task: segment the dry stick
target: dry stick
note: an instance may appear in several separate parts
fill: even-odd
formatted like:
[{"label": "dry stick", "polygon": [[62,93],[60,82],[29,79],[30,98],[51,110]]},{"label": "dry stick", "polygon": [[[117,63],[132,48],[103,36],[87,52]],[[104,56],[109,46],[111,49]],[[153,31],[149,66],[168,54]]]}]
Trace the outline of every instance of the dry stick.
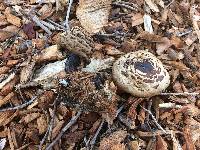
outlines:
[{"label": "dry stick", "polygon": [[199,93],[193,92],[194,93],[184,92],[182,93],[160,93],[160,95],[169,95],[180,96],[178,95],[182,96],[195,95],[199,95]]},{"label": "dry stick", "polygon": [[89,149],[93,149],[94,146],[98,135],[99,135],[100,131],[102,128],[105,121],[104,119],[103,119],[100,125],[99,126],[99,127],[94,136],[90,142],[91,148]]},{"label": "dry stick", "polygon": [[177,36],[181,37],[192,32],[194,30],[190,29],[188,31],[182,32],[177,33]]},{"label": "dry stick", "polygon": [[[67,30],[65,27],[55,22],[48,18],[45,19],[52,24],[53,26],[54,24],[55,29],[57,29],[61,30],[61,29],[65,31]],[[39,16],[41,16],[41,14],[37,12],[34,12]]]},{"label": "dry stick", "polygon": [[166,7],[166,8],[170,6],[174,1],[175,0],[172,0]]},{"label": "dry stick", "polygon": [[42,145],[43,145],[45,141],[48,136],[48,134],[49,136],[52,130],[55,118],[56,106],[56,104],[58,97],[57,97],[54,102],[53,105],[54,105],[53,114],[53,115],[50,122],[48,126],[48,128],[41,142],[40,141],[39,150],[42,150]]},{"label": "dry stick", "polygon": [[146,108],[142,107],[143,109],[149,113],[154,121],[158,128],[164,132],[166,134],[167,133],[157,121],[153,114],[152,115],[151,111],[147,110]]},{"label": "dry stick", "polygon": [[[115,2],[111,4],[122,7],[129,9],[133,11],[137,11],[138,10],[138,6],[127,2]],[[129,5],[133,5],[134,6],[129,6]]]},{"label": "dry stick", "polygon": [[46,20],[55,25],[56,26],[58,26],[56,27],[64,30],[67,30],[65,27],[55,22],[48,18]]},{"label": "dry stick", "polygon": [[21,109],[29,105],[35,101],[37,97],[36,95],[35,97],[34,97],[29,101],[21,105],[19,105],[14,107],[4,108],[6,109],[1,109],[0,112],[2,112],[14,110]]},{"label": "dry stick", "polygon": [[58,135],[53,141],[51,144],[50,143],[46,149],[47,150],[51,150],[51,149],[58,141],[67,130],[75,123],[81,114],[83,112],[79,111],[76,115],[72,117],[69,123],[62,129]]},{"label": "dry stick", "polygon": [[56,28],[54,25],[48,22],[41,20],[40,22],[45,26],[52,30],[55,30]]},{"label": "dry stick", "polygon": [[[150,110],[152,105],[152,101],[148,101],[148,106],[147,110],[151,111]],[[149,114],[145,117],[148,123],[149,120],[149,115],[151,114],[147,113]]]},{"label": "dry stick", "polygon": [[118,110],[117,109],[115,117],[117,117],[124,107],[124,105],[123,105],[121,106],[120,106]]},{"label": "dry stick", "polygon": [[69,25],[69,17],[71,8],[73,1],[74,0],[70,0],[69,3],[69,4],[66,17],[66,23],[65,21],[66,26],[66,30],[70,30]]},{"label": "dry stick", "polygon": [[[101,125],[100,123],[99,127],[94,136],[90,142],[91,148],[89,149],[93,149],[93,147],[95,144],[97,137],[99,134],[100,130],[101,130],[103,125],[105,121],[106,120],[102,120]],[[124,105],[120,106],[120,107],[116,112],[115,118],[116,117],[117,117],[124,107]]]},{"label": "dry stick", "polygon": [[36,15],[32,16],[34,17],[31,17],[34,22],[39,26],[46,32],[50,35],[53,33],[45,26],[44,26]]}]

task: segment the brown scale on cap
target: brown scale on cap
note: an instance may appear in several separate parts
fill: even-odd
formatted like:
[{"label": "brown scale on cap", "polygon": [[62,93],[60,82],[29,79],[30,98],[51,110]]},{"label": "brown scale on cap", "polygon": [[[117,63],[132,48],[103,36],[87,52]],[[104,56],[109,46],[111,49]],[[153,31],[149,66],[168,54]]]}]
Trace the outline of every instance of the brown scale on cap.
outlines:
[{"label": "brown scale on cap", "polygon": [[120,57],[113,65],[113,77],[116,83],[120,88],[121,89],[135,96],[142,97],[150,97],[156,95],[157,95],[163,91],[168,86],[170,82],[170,78],[168,73],[166,69],[163,66],[162,62],[158,59],[151,53],[146,51],[140,50],[138,51],[129,53]]}]

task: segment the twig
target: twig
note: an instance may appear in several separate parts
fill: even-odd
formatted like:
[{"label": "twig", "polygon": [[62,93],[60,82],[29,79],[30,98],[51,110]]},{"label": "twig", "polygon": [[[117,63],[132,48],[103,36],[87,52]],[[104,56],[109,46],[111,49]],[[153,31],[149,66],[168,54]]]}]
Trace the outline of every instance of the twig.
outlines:
[{"label": "twig", "polygon": [[126,116],[122,114],[119,114],[118,117],[119,121],[121,122],[130,129],[134,129],[135,127],[134,123],[131,119]]},{"label": "twig", "polygon": [[56,28],[54,25],[48,22],[41,20],[40,22],[45,26],[52,30],[55,30]]},{"label": "twig", "polygon": [[46,150],[51,150],[51,149],[58,141],[67,130],[75,123],[81,114],[83,112],[79,111],[76,115],[72,117],[69,123],[62,129],[58,135],[53,141],[52,143],[47,146]]},{"label": "twig", "polygon": [[52,117],[47,130],[41,142],[40,141],[39,150],[42,150],[42,145],[43,145],[45,141],[48,136],[48,134],[49,136],[52,130],[55,118],[56,106],[56,104],[58,97],[57,97],[54,102],[53,116]]},{"label": "twig", "polygon": [[96,141],[97,137],[99,134],[102,128],[105,121],[103,119],[101,123],[99,126],[99,127],[94,136],[90,142],[91,147],[89,148],[92,149],[93,149],[94,146]]},{"label": "twig", "polygon": [[[150,111],[152,105],[152,101],[148,101],[148,108],[146,108]],[[146,120],[148,123],[149,119],[149,114],[150,116],[149,112],[146,117]]]},{"label": "twig", "polygon": [[165,135],[168,134],[166,135],[171,135],[171,132],[173,132],[177,134],[183,135],[183,133],[179,131],[170,130],[166,130],[166,133],[165,133],[161,130],[157,130],[157,131],[152,132],[154,133],[150,132],[136,131],[136,134],[138,134],[140,138],[141,137],[150,137],[160,135]]},{"label": "twig", "polygon": [[181,105],[177,105],[174,103],[161,103],[163,104],[159,104],[159,108],[172,108],[181,109],[183,107]]},{"label": "twig", "polygon": [[55,22],[48,18],[46,20],[53,24],[53,25],[58,26],[56,27],[64,30],[67,30],[65,27]]},{"label": "twig", "polygon": [[175,0],[171,0],[171,1],[166,7],[166,8],[170,6],[174,1]]},{"label": "twig", "polygon": [[143,109],[149,113],[157,126],[157,127],[165,133],[167,132],[162,128],[162,127],[157,121],[153,114],[150,112],[152,111],[150,111],[145,108],[141,106]]},{"label": "twig", "polygon": [[0,112],[3,112],[8,111],[21,109],[29,105],[35,101],[37,97],[36,95],[35,97],[34,97],[29,101],[21,105],[15,106],[16,107],[11,107],[3,109],[0,110]]},{"label": "twig", "polygon": [[194,93],[184,92],[182,93],[160,93],[160,95],[169,95],[180,96],[178,95],[182,96],[195,95],[199,95],[199,93],[193,92]]},{"label": "twig", "polygon": [[[132,3],[125,2],[121,1],[118,1],[111,4],[122,7],[129,9],[133,11],[137,11],[138,10],[138,6]],[[132,6],[131,7],[131,5],[132,5]]]},{"label": "twig", "polygon": [[71,8],[73,1],[74,0],[70,0],[69,3],[69,4],[66,16],[66,22],[65,23],[67,31],[68,30],[70,30],[69,25],[69,17]]},{"label": "twig", "polygon": [[116,112],[116,113],[115,117],[117,117],[124,107],[124,105],[120,106],[120,107]]},{"label": "twig", "polygon": [[[53,24],[55,29],[53,30],[57,29],[66,31],[66,28],[63,26],[55,22],[48,18],[45,19],[52,24],[52,26]],[[34,12],[39,16],[40,16],[42,15],[38,12]]]},{"label": "twig", "polygon": [[31,17],[34,22],[39,26],[46,32],[50,35],[53,33],[46,27],[46,26],[42,24],[38,17],[35,15],[32,17]]},{"label": "twig", "polygon": [[191,29],[186,30],[188,31],[182,32],[177,33],[177,36],[181,37],[190,33],[194,30]]},{"label": "twig", "polygon": [[24,102],[25,100],[25,99],[22,94],[21,90],[20,86],[19,88],[15,89],[19,91],[20,96]]}]

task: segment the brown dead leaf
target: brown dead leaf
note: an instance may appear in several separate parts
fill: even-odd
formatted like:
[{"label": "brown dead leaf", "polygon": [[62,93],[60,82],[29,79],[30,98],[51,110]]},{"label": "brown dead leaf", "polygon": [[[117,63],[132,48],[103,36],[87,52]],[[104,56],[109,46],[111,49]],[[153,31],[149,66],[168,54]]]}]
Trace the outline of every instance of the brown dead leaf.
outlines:
[{"label": "brown dead leaf", "polygon": [[4,3],[3,4],[1,0],[0,3],[0,11],[4,11],[6,7]]},{"label": "brown dead leaf", "polygon": [[137,41],[131,39],[129,40],[125,40],[122,44],[122,48],[121,46],[120,51],[125,52],[123,53],[133,52],[137,50],[139,45],[137,42]]},{"label": "brown dead leaf", "polygon": [[0,30],[0,42],[2,42],[11,37],[15,34],[14,33],[9,31],[5,31],[1,29]]},{"label": "brown dead leaf", "polygon": [[42,39],[38,38],[36,39],[32,39],[32,45],[34,45],[37,49],[41,50],[45,49],[46,44],[45,41],[46,43],[45,39]]},{"label": "brown dead leaf", "polygon": [[170,9],[164,8],[163,12],[161,13],[162,17],[161,15],[161,20],[162,22],[166,22],[168,17],[168,10]]},{"label": "brown dead leaf", "polygon": [[155,12],[159,12],[159,10],[157,6],[154,2],[155,1],[149,0],[145,0],[145,1],[149,7],[151,9]]},{"label": "brown dead leaf", "polygon": [[44,114],[42,114],[37,120],[37,127],[39,131],[39,134],[41,134],[45,133],[46,129],[47,131],[48,126],[46,118]]},{"label": "brown dead leaf", "polygon": [[38,103],[38,107],[44,109],[45,109],[50,105],[48,104],[53,103],[54,97],[54,92],[52,91],[45,91],[43,95],[40,97],[39,96]]},{"label": "brown dead leaf", "polygon": [[177,124],[183,121],[183,114],[181,113],[176,113],[174,119],[174,123]]},{"label": "brown dead leaf", "polygon": [[178,49],[179,49],[183,48],[184,44],[183,42],[179,37],[173,36],[170,40],[172,44],[173,45]]},{"label": "brown dead leaf", "polygon": [[191,136],[191,131],[189,127],[187,125],[183,130],[184,137],[186,142],[183,146],[183,150],[188,150],[186,149],[191,150],[196,150],[194,143]]},{"label": "brown dead leaf", "polygon": [[162,120],[163,120],[171,116],[173,114],[170,112],[166,112],[168,111],[164,112],[160,115],[159,119]]},{"label": "brown dead leaf", "polygon": [[52,139],[54,139],[59,133],[62,127],[65,122],[64,120],[60,120],[62,121],[58,121],[55,125],[55,126],[52,131]]},{"label": "brown dead leaf", "polygon": [[85,30],[91,34],[94,34],[100,31],[108,22],[108,18],[111,7],[111,4],[112,0],[79,0],[79,5],[76,12],[77,17],[79,20],[82,26]]},{"label": "brown dead leaf", "polygon": [[30,140],[34,142],[32,143],[39,144],[40,140],[38,132],[38,130],[34,128],[30,129],[29,127],[26,132],[27,137],[30,139],[32,139]]},{"label": "brown dead leaf", "polygon": [[175,92],[179,93],[183,92],[183,90],[179,81],[176,81],[173,86],[173,88]]},{"label": "brown dead leaf", "polygon": [[186,108],[185,113],[187,115],[195,117],[195,116],[199,116],[200,114],[200,109],[194,105],[190,104],[185,105],[183,108]]},{"label": "brown dead leaf", "polygon": [[0,74],[3,74],[7,73],[10,69],[10,68],[6,66],[2,66],[1,68],[0,66]]},{"label": "brown dead leaf", "polygon": [[[147,112],[143,109],[141,109],[138,115],[138,119],[142,125],[143,124],[144,124],[146,117],[145,119],[146,113]],[[144,103],[143,102],[142,107],[145,107],[146,103]]]},{"label": "brown dead leaf", "polygon": [[62,59],[63,57],[62,53],[59,51],[59,49],[58,45],[53,45],[51,46],[50,46],[45,49],[41,51],[41,53],[33,57],[33,60],[37,61],[35,62],[38,63],[44,62],[46,61],[50,61]]},{"label": "brown dead leaf", "polygon": [[15,78],[11,80],[11,81],[6,84],[5,83],[5,87],[4,85],[0,92],[0,95],[5,95],[5,96],[11,92],[12,92],[12,91],[14,87],[18,81],[18,77],[13,77]]},{"label": "brown dead leaf", "polygon": [[11,67],[15,65],[20,61],[18,60],[8,60],[7,62],[7,66],[10,67]]},{"label": "brown dead leaf", "polygon": [[129,146],[131,150],[139,150],[140,149],[139,142],[137,141],[131,141],[128,143],[128,147]]},{"label": "brown dead leaf", "polygon": [[15,133],[15,129],[11,129],[10,136],[11,134],[11,137],[14,147],[18,148],[16,147],[18,147],[17,138]]},{"label": "brown dead leaf", "polygon": [[92,127],[90,128],[89,133],[92,135],[94,135],[99,127],[102,121],[103,120],[99,119],[97,121],[93,123]]},{"label": "brown dead leaf", "polygon": [[161,36],[153,34],[151,34],[148,32],[145,31],[137,35],[137,38],[142,38],[140,39],[146,40],[150,42],[162,42],[161,38],[162,40],[162,37]]},{"label": "brown dead leaf", "polygon": [[22,30],[23,28],[24,33],[28,36],[28,39],[34,39],[36,35],[34,34],[36,34],[34,28],[33,29],[34,25],[31,21],[30,23],[24,24]]},{"label": "brown dead leaf", "polygon": [[3,126],[6,119],[9,118],[13,113],[14,115],[14,112],[8,111],[6,112],[0,112],[0,126]]},{"label": "brown dead leaf", "polygon": [[173,49],[169,48],[168,52],[167,50],[168,54],[168,57],[172,60],[180,60],[184,58],[184,54],[182,52],[178,52]]},{"label": "brown dead leaf", "polygon": [[120,150],[125,150],[125,145],[122,143],[121,143],[127,135],[127,132],[123,130],[119,130],[112,133],[112,134],[107,137],[104,137],[101,141],[100,143],[99,150],[119,150],[118,148],[123,148],[121,149]]},{"label": "brown dead leaf", "polygon": [[193,33],[188,35],[186,39],[183,41],[185,42],[187,46],[191,46],[197,39],[197,35],[193,32]]},{"label": "brown dead leaf", "polygon": [[114,47],[114,46],[109,45],[105,47],[106,53],[109,55],[113,56],[125,54]]},{"label": "brown dead leaf", "polygon": [[6,28],[0,29],[0,41],[4,41],[9,38],[10,38],[16,34],[19,30],[20,29],[16,26],[12,25],[8,26],[4,27]]},{"label": "brown dead leaf", "polygon": [[156,52],[158,55],[162,55],[164,52],[165,51],[172,45],[170,40],[166,37],[162,37],[160,40],[160,42],[156,43]]},{"label": "brown dead leaf", "polygon": [[7,21],[13,25],[17,26],[18,27],[22,26],[21,25],[21,19],[20,18],[15,16],[11,14],[6,14]]},{"label": "brown dead leaf", "polygon": [[41,114],[39,113],[32,113],[28,114],[22,118],[19,122],[20,123],[24,122],[27,123],[31,122],[32,121],[41,116]]},{"label": "brown dead leaf", "polygon": [[175,61],[167,61],[166,63],[180,70],[190,70],[185,64],[180,61],[179,62]]},{"label": "brown dead leaf", "polygon": [[16,111],[15,112],[15,113],[10,115],[10,116],[5,119],[3,124],[4,126],[10,123],[14,118],[18,116],[19,112],[18,110]]},{"label": "brown dead leaf", "polygon": [[33,70],[35,65],[35,62],[31,62],[29,63],[21,69],[20,76],[20,83],[23,84],[27,83],[29,79],[31,79],[33,74]]},{"label": "brown dead leaf", "polygon": [[14,93],[12,92],[10,93],[2,99],[0,99],[0,107],[5,104],[9,103],[11,98],[14,96]]},{"label": "brown dead leaf", "polygon": [[192,141],[195,142],[199,140],[200,136],[200,123],[194,119],[192,118],[188,118],[190,119],[187,119],[184,121],[187,126],[185,127],[188,128],[189,128],[190,133],[188,134],[191,134]]},{"label": "brown dead leaf", "polygon": [[137,114],[136,107],[144,100],[140,98],[138,99],[134,99],[130,98],[130,100],[129,100],[131,104],[130,105],[129,103],[130,107],[127,114],[128,117],[135,121]]},{"label": "brown dead leaf", "polygon": [[13,141],[11,134],[11,131],[9,127],[7,129],[8,136],[7,134],[9,143],[10,146],[10,149],[13,150],[15,149]]},{"label": "brown dead leaf", "polygon": [[141,13],[136,13],[138,14],[133,14],[131,20],[132,18],[132,27],[142,24],[143,24],[144,21],[143,16]]},{"label": "brown dead leaf", "polygon": [[0,26],[4,26],[8,24],[8,23],[6,19],[5,15],[0,15]]},{"label": "brown dead leaf", "polygon": [[41,14],[40,19],[43,20],[51,16],[54,12],[53,8],[51,3],[49,3],[42,6],[42,7],[38,12]]},{"label": "brown dead leaf", "polygon": [[85,131],[83,130],[81,131],[79,131],[71,132],[65,135],[63,138],[65,138],[66,142],[69,144],[77,143],[78,142],[83,138],[84,138],[85,134]]}]

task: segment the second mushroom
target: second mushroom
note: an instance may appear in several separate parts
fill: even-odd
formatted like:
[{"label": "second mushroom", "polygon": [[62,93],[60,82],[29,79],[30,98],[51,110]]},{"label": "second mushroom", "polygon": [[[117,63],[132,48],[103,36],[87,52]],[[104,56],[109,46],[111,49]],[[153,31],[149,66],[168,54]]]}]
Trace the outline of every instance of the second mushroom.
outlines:
[{"label": "second mushroom", "polygon": [[149,97],[157,95],[167,88],[170,82],[170,77],[167,71],[163,66],[162,62],[158,59],[157,60],[156,56],[151,53],[147,51],[141,50],[138,51],[129,53],[120,57],[113,65],[113,77],[116,83],[119,87],[122,90],[131,94],[135,96],[142,97]]}]

